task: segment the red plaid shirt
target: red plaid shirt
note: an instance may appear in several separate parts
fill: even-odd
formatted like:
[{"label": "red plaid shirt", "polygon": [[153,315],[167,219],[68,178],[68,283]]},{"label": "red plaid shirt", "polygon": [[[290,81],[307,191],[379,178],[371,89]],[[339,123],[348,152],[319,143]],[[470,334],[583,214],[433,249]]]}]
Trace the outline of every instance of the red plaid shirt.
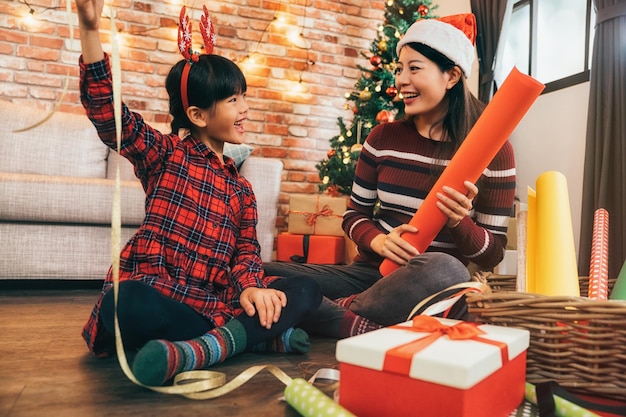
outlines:
[{"label": "red plaid shirt", "polygon": [[[221,326],[242,312],[239,300],[240,292],[249,287],[266,287],[270,279],[264,277],[256,233],[257,214],[256,201],[250,183],[239,174],[232,159],[226,157],[223,165],[217,155],[204,144],[189,136],[183,140],[176,135],[158,132],[146,124],[140,115],[132,112],[123,104],[121,154],[131,161],[146,193],[146,214],[142,225],[121,251],[120,280],[140,280],[152,286],[166,296],[186,304],[217,326]],[[102,141],[112,149],[116,149],[111,73],[108,55],[103,61],[86,65],[80,59],[80,82],[81,100]],[[102,295],[112,287],[112,274],[109,270],[100,298],[83,330],[83,335],[90,349],[96,353],[104,353],[110,350],[112,338],[102,327],[98,317]]]}]

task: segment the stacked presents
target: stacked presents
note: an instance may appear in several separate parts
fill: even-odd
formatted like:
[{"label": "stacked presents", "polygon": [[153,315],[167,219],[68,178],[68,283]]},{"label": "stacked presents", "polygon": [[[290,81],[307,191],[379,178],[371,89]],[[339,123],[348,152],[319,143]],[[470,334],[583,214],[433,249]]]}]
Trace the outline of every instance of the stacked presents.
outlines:
[{"label": "stacked presents", "polygon": [[341,225],[343,215],[346,209],[346,197],[335,197],[319,194],[317,195],[292,195],[290,199],[288,222],[288,232],[279,234],[277,245],[277,260],[280,261],[317,264],[340,264],[345,262],[345,251],[346,243]]}]

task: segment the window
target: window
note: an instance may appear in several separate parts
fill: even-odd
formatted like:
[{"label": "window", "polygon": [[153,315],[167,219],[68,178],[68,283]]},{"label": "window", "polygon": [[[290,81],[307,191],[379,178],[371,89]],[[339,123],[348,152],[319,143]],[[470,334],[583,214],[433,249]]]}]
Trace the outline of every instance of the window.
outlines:
[{"label": "window", "polygon": [[591,48],[593,40],[593,25],[595,21],[595,11],[592,5],[592,0],[508,0],[514,2],[508,26],[504,32],[504,49],[501,55],[501,68],[510,70],[514,65],[521,71],[532,76],[546,85],[545,93],[588,81],[591,61]]}]

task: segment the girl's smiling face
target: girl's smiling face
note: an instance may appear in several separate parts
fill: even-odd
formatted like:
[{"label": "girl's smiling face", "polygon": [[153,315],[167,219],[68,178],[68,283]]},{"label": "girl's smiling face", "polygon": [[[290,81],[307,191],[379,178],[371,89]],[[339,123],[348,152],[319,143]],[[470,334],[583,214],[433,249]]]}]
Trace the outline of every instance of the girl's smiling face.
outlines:
[{"label": "girl's smiling face", "polygon": [[452,71],[443,72],[437,64],[409,46],[405,46],[400,51],[395,76],[396,87],[402,96],[404,101],[406,114],[410,116],[419,116],[431,121],[437,121],[445,115],[448,105],[445,93],[459,81],[458,76]]},{"label": "girl's smiling face", "polygon": [[235,94],[223,100],[216,102],[214,108],[208,110],[207,120],[206,133],[211,140],[220,142],[237,144],[242,143],[244,131],[243,123],[247,118],[247,114],[249,107],[246,99],[245,92],[240,94]]}]

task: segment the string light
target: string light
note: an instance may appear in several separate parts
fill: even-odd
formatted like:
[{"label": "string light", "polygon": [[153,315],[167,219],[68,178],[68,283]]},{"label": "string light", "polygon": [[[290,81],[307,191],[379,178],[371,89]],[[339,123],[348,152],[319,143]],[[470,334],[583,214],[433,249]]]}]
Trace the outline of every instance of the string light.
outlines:
[{"label": "string light", "polygon": [[19,2],[22,3],[28,8],[28,12],[23,16],[23,20],[28,26],[32,25],[35,21],[35,14],[42,14],[49,10],[61,9],[61,6],[52,7],[48,7],[38,6],[38,10],[34,10],[36,9],[25,0]]},{"label": "string light", "polygon": [[[308,57],[308,51],[311,47],[311,43],[304,37],[304,31],[307,15],[308,6],[305,5],[301,25],[291,30],[286,34],[287,38],[295,47],[307,50],[307,60],[300,73],[297,82],[292,90],[301,93],[306,92],[307,88],[304,86],[303,73],[316,63]],[[268,22],[258,40],[254,50],[239,60],[240,64],[249,71],[254,71],[258,66],[259,61],[254,55],[259,55],[257,51],[273,23],[277,30],[283,30],[287,24],[287,19],[284,13],[277,11],[283,3],[283,0],[275,4],[276,6],[273,19]],[[50,7],[42,7],[36,6],[36,10],[27,0],[19,0],[27,7],[28,12],[24,14],[22,20],[26,25],[31,26],[36,23],[36,16],[50,10],[60,9],[62,6]],[[167,28],[167,26],[158,26],[124,31],[122,28],[118,28],[116,34],[116,39],[119,45],[127,44],[126,35],[145,35],[153,31]],[[170,0],[171,5],[183,4],[183,0]],[[172,29],[177,32],[177,24],[174,24]],[[109,16],[103,15],[103,18],[111,19]]]}]

